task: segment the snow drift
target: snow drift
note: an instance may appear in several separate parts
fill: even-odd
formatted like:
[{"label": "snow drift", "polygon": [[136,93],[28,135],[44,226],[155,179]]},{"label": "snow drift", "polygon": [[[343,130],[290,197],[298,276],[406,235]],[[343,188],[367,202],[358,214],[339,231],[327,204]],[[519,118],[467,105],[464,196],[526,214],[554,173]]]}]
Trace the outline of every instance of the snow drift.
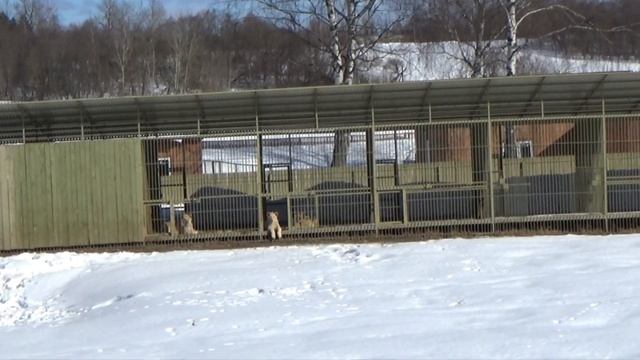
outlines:
[{"label": "snow drift", "polygon": [[564,236],[462,240],[458,239],[389,245],[382,244],[278,247],[227,251],[189,251],[141,254],[124,253],[104,254],[25,254],[0,259],[0,358],[436,358],[640,358],[640,345],[635,341],[640,328],[640,235],[619,235],[615,236]]}]

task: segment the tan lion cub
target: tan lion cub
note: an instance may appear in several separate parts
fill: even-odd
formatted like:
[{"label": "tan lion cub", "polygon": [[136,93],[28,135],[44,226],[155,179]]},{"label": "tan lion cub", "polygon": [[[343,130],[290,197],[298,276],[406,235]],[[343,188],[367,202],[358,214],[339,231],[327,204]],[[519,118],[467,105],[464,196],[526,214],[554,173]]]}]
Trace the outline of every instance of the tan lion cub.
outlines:
[{"label": "tan lion cub", "polygon": [[282,229],[279,223],[278,216],[278,212],[267,212],[266,220],[265,225],[269,234],[270,238],[273,240],[277,238],[280,239],[282,238]]},{"label": "tan lion cub", "polygon": [[193,223],[192,219],[190,215],[186,213],[184,213],[181,220],[182,232],[184,234],[189,235],[193,235],[198,233],[198,231],[194,229]]}]

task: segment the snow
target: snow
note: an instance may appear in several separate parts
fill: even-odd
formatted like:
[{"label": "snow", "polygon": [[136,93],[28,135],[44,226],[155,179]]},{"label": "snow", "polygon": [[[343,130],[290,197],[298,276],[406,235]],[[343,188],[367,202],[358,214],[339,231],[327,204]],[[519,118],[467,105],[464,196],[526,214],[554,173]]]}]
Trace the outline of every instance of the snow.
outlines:
[{"label": "snow", "polygon": [[[332,134],[298,134],[297,138],[307,140],[305,144],[293,144],[290,149],[288,144],[263,146],[263,152],[262,156],[264,164],[291,163],[292,169],[305,169],[325,167],[330,167],[331,163],[334,143]],[[226,142],[228,146],[221,146],[203,149],[203,173],[208,174],[250,172],[255,171],[257,155],[254,137],[236,136],[238,137],[208,138],[204,142]],[[398,157],[398,163],[415,162],[415,145],[414,132],[410,130],[398,131],[397,139]],[[376,159],[395,160],[396,143],[393,138],[393,133],[386,131],[376,131]],[[347,164],[353,166],[366,164],[366,144],[363,132],[361,137],[356,131],[352,136],[347,155]],[[253,140],[254,144],[239,146],[232,146],[231,141]],[[283,140],[287,141],[286,137],[280,136]]]},{"label": "snow", "polygon": [[640,358],[640,346],[635,339],[640,330],[640,235],[617,235],[613,236],[550,236],[546,237],[458,239],[392,244],[299,246],[215,251],[184,251],[163,253],[57,254],[24,254],[0,259],[0,358],[459,358]]},{"label": "snow", "polygon": [[[465,78],[470,77],[471,71],[460,59],[459,53],[466,47],[452,41],[436,43],[402,43],[398,42],[380,43],[369,56],[373,59],[377,59],[372,66],[364,71],[366,77],[375,82],[414,81]],[[526,74],[543,74],[566,73],[629,71],[640,71],[640,61],[627,61],[618,59],[594,58],[586,59],[569,57],[551,52],[530,48],[525,48],[518,60],[527,66]],[[498,70],[503,71],[500,65]]]}]

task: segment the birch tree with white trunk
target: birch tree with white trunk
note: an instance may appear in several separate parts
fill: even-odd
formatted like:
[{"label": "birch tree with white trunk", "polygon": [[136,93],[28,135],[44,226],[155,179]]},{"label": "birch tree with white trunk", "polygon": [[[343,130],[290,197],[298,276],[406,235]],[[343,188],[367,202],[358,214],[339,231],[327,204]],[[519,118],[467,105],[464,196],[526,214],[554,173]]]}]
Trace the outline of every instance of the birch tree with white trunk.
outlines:
[{"label": "birch tree with white trunk", "polygon": [[[355,76],[359,68],[366,62],[371,61],[367,56],[384,35],[388,33],[392,27],[402,19],[402,12],[399,8],[383,22],[377,22],[379,13],[383,12],[385,0],[259,0],[273,17],[274,21],[284,25],[291,29],[293,33],[301,35],[308,45],[318,48],[326,54],[329,60],[331,82],[335,85],[350,85],[354,83]],[[346,166],[349,144],[349,132],[345,130],[336,131],[333,151],[332,166]],[[311,31],[311,22],[319,22],[325,26],[326,32]],[[364,35],[366,29],[370,30],[368,34]]]},{"label": "birch tree with white trunk", "polygon": [[549,3],[548,1],[536,0],[500,0],[505,15],[506,53],[506,76],[512,76],[516,75],[517,71],[518,60],[520,53],[526,45],[518,41],[518,32],[523,23],[533,20],[538,16],[554,12],[562,14],[565,20],[565,24],[555,29],[551,29],[536,37],[538,39],[546,38],[569,30],[577,30],[594,31],[602,35],[603,41],[608,41],[604,35],[608,33],[616,32],[631,31],[631,26],[636,24],[623,25],[610,28],[601,28],[591,22],[589,18],[568,6],[558,3]]},{"label": "birch tree with white trunk", "polygon": [[101,15],[103,29],[107,32],[112,46],[114,59],[118,67],[119,73],[119,78],[118,91],[120,95],[127,95],[126,86],[127,74],[133,50],[133,40],[135,29],[135,25],[133,19],[134,14],[131,6],[128,2],[113,0],[103,0],[99,7]]},{"label": "birch tree with white trunk", "polygon": [[173,76],[173,93],[184,93],[188,91],[190,86],[190,73],[196,50],[202,34],[198,21],[195,17],[186,17],[175,20],[167,30],[168,42],[171,52],[170,59],[171,57]]},{"label": "birch tree with white trunk", "polygon": [[[625,31],[628,27],[622,26],[611,29],[600,29],[589,21],[585,16],[565,5],[556,3],[550,4],[546,2],[538,0],[500,0],[500,2],[505,14],[506,52],[506,76],[515,76],[517,72],[518,58],[525,45],[518,42],[518,31],[520,27],[524,22],[549,12],[559,12],[563,14],[566,20],[565,25],[555,29],[551,29],[537,38],[544,38],[572,29],[595,31],[599,32],[603,34],[607,32]],[[513,126],[506,126],[505,149],[505,157],[512,158],[517,156],[517,152],[516,143],[517,139],[516,128]]]}]

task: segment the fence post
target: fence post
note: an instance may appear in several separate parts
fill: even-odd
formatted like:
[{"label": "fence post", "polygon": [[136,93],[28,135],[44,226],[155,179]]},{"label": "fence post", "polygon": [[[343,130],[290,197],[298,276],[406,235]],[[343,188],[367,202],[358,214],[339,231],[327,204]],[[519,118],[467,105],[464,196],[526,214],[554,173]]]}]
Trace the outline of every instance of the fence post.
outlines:
[{"label": "fence post", "polygon": [[601,132],[602,161],[603,173],[603,212],[605,224],[605,231],[609,232],[609,225],[608,202],[608,195],[607,172],[608,168],[607,157],[607,142],[606,135],[607,137],[606,126],[606,109],[605,98],[602,98],[602,109]]},{"label": "fence post", "polygon": [[371,106],[371,128],[366,131],[368,135],[366,136],[367,160],[369,170],[368,173],[370,190],[372,195],[373,217],[376,236],[378,235],[380,218],[379,197],[377,186],[377,168],[375,152],[375,111],[373,106]]},{"label": "fence post", "polygon": [[258,96],[256,91],[254,92],[255,118],[256,147],[256,174],[257,196],[258,228],[257,230],[258,240],[262,239],[264,225],[263,212],[264,214],[263,193],[263,173],[262,142],[262,135],[260,134],[259,121]]},{"label": "fence post", "polygon": [[494,195],[494,174],[492,158],[492,153],[493,149],[492,144],[492,134],[491,111],[491,107],[490,102],[487,102],[487,160],[489,176],[488,175],[489,195],[490,208],[491,226],[491,231],[495,233],[495,218]]},{"label": "fence post", "polygon": [[474,207],[475,217],[479,219],[485,220],[491,217],[491,202],[489,188],[488,184],[490,171],[489,164],[487,157],[488,140],[489,136],[487,132],[488,121],[484,119],[480,119],[474,118],[472,122],[468,124],[470,133],[471,167],[471,175],[474,186],[478,186],[478,191],[474,190]]},{"label": "fence post", "polygon": [[597,138],[602,135],[601,120],[596,116],[589,116],[584,118],[577,118],[575,121],[575,150],[576,172],[575,182],[576,186],[576,211],[579,213],[585,213],[595,216],[602,215],[602,206],[601,202],[604,198],[602,194],[598,192],[602,190],[600,183],[602,174],[599,168],[601,160],[601,149],[599,149],[603,140]]}]

